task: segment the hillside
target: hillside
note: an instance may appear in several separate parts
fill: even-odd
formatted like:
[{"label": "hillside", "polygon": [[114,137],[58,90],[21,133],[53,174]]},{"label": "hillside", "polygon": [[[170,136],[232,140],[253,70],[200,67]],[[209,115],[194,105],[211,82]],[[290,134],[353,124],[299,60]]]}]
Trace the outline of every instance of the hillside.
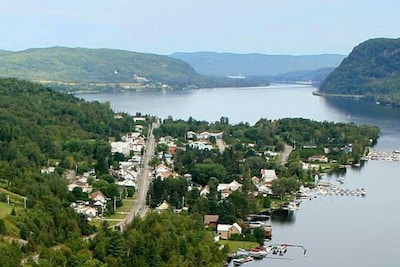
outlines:
[{"label": "hillside", "polygon": [[334,69],[335,68],[323,68],[321,69],[305,71],[298,71],[281,74],[274,76],[268,76],[270,81],[273,82],[278,82],[282,83],[287,82],[287,83],[298,82],[304,82],[308,81],[313,83],[314,84],[318,84],[324,80]]},{"label": "hillside", "polygon": [[251,80],[241,80],[199,75],[189,64],[181,60],[165,56],[110,49],[71,48],[61,47],[53,47],[49,48],[38,48],[15,52],[0,50],[0,77],[11,77],[39,82],[48,85],[57,90],[72,91],[135,90],[151,90],[234,86],[253,86],[267,83],[267,81]]},{"label": "hillside", "polygon": [[247,76],[266,76],[277,75],[291,72],[317,70],[316,69],[337,67],[345,56],[336,54],[312,55],[293,56],[289,55],[276,55],[254,54],[212,53],[214,52],[196,52],[194,53],[175,53],[170,56],[182,60],[188,63],[199,73],[205,75],[228,76],[241,74]]},{"label": "hillside", "polygon": [[365,41],[354,48],[347,58],[327,77],[320,87],[320,92],[326,94],[351,95],[362,95],[374,101],[389,104],[393,104],[400,105],[400,39],[395,39],[379,38]]},{"label": "hillside", "polygon": [[167,83],[178,83],[183,79],[189,82],[199,76],[187,63],[164,56],[152,54],[146,54],[120,50],[105,49],[72,48],[60,47],[53,47],[49,48],[28,49],[23,51],[11,52],[2,51],[0,54],[0,76],[5,77],[12,77],[36,81],[60,82],[69,83],[143,83],[147,81],[152,82]]},{"label": "hillside", "polygon": [[[35,83],[8,78],[0,80],[0,202],[7,202],[7,195],[11,195],[10,204],[13,212],[3,212],[0,218],[0,254],[9,256],[2,259],[2,266],[18,266],[21,259],[21,253],[30,253],[65,242],[73,235],[77,236],[91,234],[95,229],[88,224],[87,220],[68,207],[75,197],[67,188],[68,181],[63,174],[72,169],[81,173],[96,167],[96,174],[102,179],[102,173],[108,173],[108,169],[113,160],[109,143],[109,138],[121,136],[122,133],[135,126],[131,116],[123,113],[123,118],[116,120],[108,103],[86,102],[71,95],[57,92]],[[6,242],[4,236],[18,240],[25,246],[10,245]],[[43,174],[40,169],[49,166],[55,167],[54,172]],[[9,249],[11,254],[5,254],[4,249]],[[110,189],[112,184],[104,183]]]}]

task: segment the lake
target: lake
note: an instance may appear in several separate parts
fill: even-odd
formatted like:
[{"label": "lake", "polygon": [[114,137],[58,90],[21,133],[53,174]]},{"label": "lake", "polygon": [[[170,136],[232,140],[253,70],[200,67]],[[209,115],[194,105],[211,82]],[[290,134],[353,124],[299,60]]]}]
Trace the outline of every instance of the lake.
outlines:
[{"label": "lake", "polygon": [[[296,248],[290,248],[285,256],[248,263],[243,266],[258,267],[267,265],[276,266],[398,266],[400,261],[397,257],[399,245],[400,232],[397,227],[400,223],[399,209],[397,205],[400,201],[400,162],[368,161],[360,168],[350,168],[345,170],[343,188],[365,188],[367,192],[366,197],[346,196],[320,196],[312,200],[303,200],[298,211],[284,220],[280,219],[270,221],[273,228],[272,243],[300,244],[307,248],[307,257],[303,256],[303,250]],[[357,100],[336,98],[324,98],[311,95],[316,88],[305,85],[293,85],[281,84],[266,87],[248,88],[229,88],[192,90],[177,92],[144,93],[140,92],[86,94],[77,96],[89,101],[109,101],[114,111],[123,111],[133,114],[137,112],[154,115],[163,119],[171,116],[175,119],[183,119],[187,120],[190,116],[198,120],[217,121],[223,116],[228,117],[230,123],[247,122],[252,125],[261,118],[274,119],[289,117],[301,117],[321,121],[350,122],[375,125],[381,127],[381,136],[374,149],[389,151],[400,149],[400,109],[386,108],[382,106]],[[336,184],[336,175],[331,175],[324,178]]]}]

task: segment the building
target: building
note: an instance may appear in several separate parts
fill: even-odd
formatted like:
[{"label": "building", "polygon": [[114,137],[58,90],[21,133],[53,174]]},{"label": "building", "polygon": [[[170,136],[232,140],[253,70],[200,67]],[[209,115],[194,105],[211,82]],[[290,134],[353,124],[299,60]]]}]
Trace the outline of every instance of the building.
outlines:
[{"label": "building", "polygon": [[328,157],[324,155],[315,155],[308,158],[309,163],[310,162],[318,162],[327,163],[328,161]]},{"label": "building", "polygon": [[218,236],[222,239],[228,239],[230,238],[232,234],[241,234],[242,232],[242,228],[236,223],[235,223],[231,225],[229,224],[218,224],[217,228],[217,232]]},{"label": "building", "polygon": [[217,215],[204,215],[204,224],[206,228],[210,227],[215,228],[217,227],[219,216]]},{"label": "building", "polygon": [[265,182],[269,183],[278,178],[277,177],[275,170],[271,169],[261,169],[261,179]]}]

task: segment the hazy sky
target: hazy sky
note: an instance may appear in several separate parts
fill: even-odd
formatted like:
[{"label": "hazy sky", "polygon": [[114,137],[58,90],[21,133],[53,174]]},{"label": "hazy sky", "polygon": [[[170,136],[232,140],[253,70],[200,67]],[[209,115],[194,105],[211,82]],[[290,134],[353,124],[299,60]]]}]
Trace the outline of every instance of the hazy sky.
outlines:
[{"label": "hazy sky", "polygon": [[175,52],[211,51],[220,52],[277,54],[310,54],[333,53],[349,54],[354,46],[368,39],[378,37],[400,38],[400,0],[237,0],[117,0],[13,0],[2,2],[0,21],[1,42],[0,49],[11,50],[21,50],[34,47],[65,46],[71,47],[112,48],[134,51],[167,54]]}]

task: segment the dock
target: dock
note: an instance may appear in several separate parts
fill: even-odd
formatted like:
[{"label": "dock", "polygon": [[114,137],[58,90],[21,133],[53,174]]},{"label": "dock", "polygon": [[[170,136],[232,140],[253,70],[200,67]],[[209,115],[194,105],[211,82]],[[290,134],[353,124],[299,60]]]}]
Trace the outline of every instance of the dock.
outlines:
[{"label": "dock", "polygon": [[370,160],[379,160],[383,161],[400,162],[400,152],[399,150],[395,150],[390,152],[384,151],[378,151],[370,150],[370,152],[365,156],[360,159],[365,161]]}]

